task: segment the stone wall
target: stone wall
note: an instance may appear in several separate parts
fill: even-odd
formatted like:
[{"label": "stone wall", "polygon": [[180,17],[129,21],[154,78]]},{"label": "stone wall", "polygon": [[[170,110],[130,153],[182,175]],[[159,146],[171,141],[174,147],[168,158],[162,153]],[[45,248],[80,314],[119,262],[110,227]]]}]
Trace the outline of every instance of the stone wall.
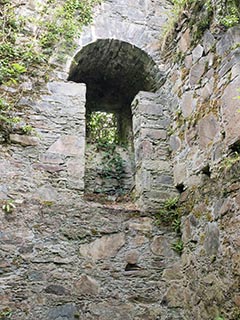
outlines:
[{"label": "stone wall", "polygon": [[[239,68],[239,49],[240,31],[239,27],[235,27],[220,36],[212,33],[208,29],[204,34],[201,40],[192,47],[190,30],[184,24],[178,36],[175,58],[179,63],[172,63],[165,90],[173,93],[178,101],[172,111],[172,121],[168,131],[170,138],[171,156],[174,173],[174,185],[181,191],[180,202],[185,208],[182,220],[182,237],[184,248],[179,269],[184,271],[182,280],[171,283],[172,289],[186,294],[182,304],[187,319],[215,319],[218,315],[225,319],[239,319],[239,313],[239,214],[240,210],[239,203],[240,188],[239,179],[239,134],[240,122],[239,103],[237,98],[240,85]],[[177,302],[174,307],[179,307]]]},{"label": "stone wall", "polygon": [[[239,53],[240,31],[238,26],[218,35],[207,30],[197,44],[192,45],[190,32],[186,24],[182,24],[176,37],[176,54],[173,60],[163,62],[159,42],[168,7],[165,1],[113,1],[108,0],[96,9],[96,15],[93,25],[83,31],[75,58],[84,46],[99,39],[117,39],[134,45],[151,57],[158,67],[161,86],[156,92],[140,92],[132,103],[136,167],[136,190],[140,211],[131,203],[118,205],[114,203],[103,205],[86,202],[81,196],[84,190],[85,138],[85,116],[86,90],[85,85],[67,81],[73,56],[67,65],[59,64],[51,76],[52,80],[36,94],[29,91],[19,103],[35,133],[31,135],[19,134],[17,129],[10,136],[10,144],[2,144],[0,151],[0,171],[1,227],[0,231],[1,257],[0,318],[17,320],[68,319],[100,320],[121,319],[147,320],[214,319],[239,320],[240,295],[239,218],[240,205],[239,162],[240,117],[238,97],[239,79]],[[180,194],[182,254],[177,254],[173,249],[178,237],[170,227],[160,225],[154,212],[163,201],[176,195],[177,189]],[[6,204],[14,204],[7,213]]]}]

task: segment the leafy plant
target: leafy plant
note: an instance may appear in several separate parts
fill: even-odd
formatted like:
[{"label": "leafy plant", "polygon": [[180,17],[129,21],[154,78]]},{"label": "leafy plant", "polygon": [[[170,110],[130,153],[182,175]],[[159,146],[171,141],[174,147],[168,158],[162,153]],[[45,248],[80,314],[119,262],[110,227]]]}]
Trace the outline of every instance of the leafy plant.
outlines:
[{"label": "leafy plant", "polygon": [[162,207],[159,211],[159,212],[156,216],[157,221],[156,219],[158,225],[163,224],[168,225],[172,225],[174,222],[176,227],[177,223],[178,219],[179,221],[179,214],[177,209],[177,205],[179,198],[177,197],[173,197],[175,198],[170,198],[165,201]]},{"label": "leafy plant", "polygon": [[11,213],[16,207],[14,204],[14,200],[6,200],[4,204],[2,205],[2,209],[7,213]]},{"label": "leafy plant", "polygon": [[181,255],[182,252],[184,247],[183,241],[181,239],[177,240],[175,243],[171,244],[173,245],[171,246],[174,251]]},{"label": "leafy plant", "polygon": [[[6,137],[11,130],[11,126],[15,117],[13,114],[18,110],[18,103],[22,96],[24,90],[20,85],[25,76],[31,79],[33,86],[43,82],[47,79],[52,67],[48,64],[49,58],[53,52],[59,52],[65,50],[73,50],[76,44],[75,39],[79,34],[84,26],[92,21],[92,8],[101,0],[68,0],[64,1],[48,0],[43,3],[41,1],[37,2],[35,12],[37,17],[30,17],[22,16],[16,10],[25,3],[13,4],[12,1],[4,0],[1,1],[0,22],[0,83],[9,86],[14,87],[14,94],[10,91],[1,91],[0,96],[0,130],[4,131]],[[31,32],[30,25],[34,25],[36,30]],[[28,135],[30,128],[26,127]]]},{"label": "leafy plant", "polygon": [[5,308],[1,310],[0,311],[0,320],[6,320],[11,318],[12,314],[12,310],[8,307]]},{"label": "leafy plant", "polygon": [[104,149],[105,148],[107,150],[111,149],[111,143],[114,149],[114,145],[118,142],[118,138],[117,123],[116,117],[113,113],[101,112],[93,112],[88,116],[87,125],[87,134],[89,142],[93,143],[97,143],[100,149]]},{"label": "leafy plant", "polygon": [[223,170],[227,170],[231,168],[234,164],[240,161],[240,154],[237,152],[232,153],[229,157],[227,157],[221,161],[219,168],[219,171]]},{"label": "leafy plant", "polygon": [[34,130],[34,128],[30,125],[25,125],[21,128],[24,133],[28,135],[31,134]]}]

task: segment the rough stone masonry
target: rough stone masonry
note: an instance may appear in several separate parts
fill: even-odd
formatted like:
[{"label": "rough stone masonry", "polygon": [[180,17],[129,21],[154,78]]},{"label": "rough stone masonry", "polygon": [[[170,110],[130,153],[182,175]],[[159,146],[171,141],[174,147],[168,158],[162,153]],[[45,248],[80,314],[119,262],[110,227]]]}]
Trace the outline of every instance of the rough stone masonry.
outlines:
[{"label": "rough stone masonry", "polygon": [[[240,250],[239,235],[240,189],[239,174],[240,122],[239,103],[236,98],[240,84],[240,62],[239,57],[240,29],[236,26],[219,35],[208,29],[193,47],[191,33],[187,23],[180,24],[175,44],[180,59],[164,61],[159,42],[170,6],[167,1],[109,1],[97,7],[93,24],[83,31],[76,54],[66,58],[62,65],[57,67],[52,80],[41,89],[37,99],[25,98],[19,103],[27,107],[29,123],[37,130],[37,136],[12,134],[10,144],[0,146],[0,201],[13,199],[15,207],[10,214],[1,209],[0,243],[1,247],[0,273],[0,319],[27,320],[109,320],[114,318],[119,320],[222,319],[237,320],[240,316]],[[114,203],[102,204],[84,200],[85,150],[85,116],[89,85],[96,84],[91,68],[87,70],[85,83],[80,83],[82,66],[91,65],[91,59],[97,67],[97,75],[108,77],[114,84],[110,91],[120,87],[116,79],[122,70],[124,76],[120,102],[126,102],[131,109],[134,147],[136,203],[118,204]],[[155,214],[166,200],[180,194],[179,205],[182,209],[181,226],[182,255],[172,249],[178,238],[170,227],[157,225]],[[97,66],[95,56],[99,40],[105,53]],[[120,54],[123,42],[131,45],[133,49],[128,56]],[[112,103],[114,94],[103,96],[103,102]],[[126,88],[132,85],[140,92],[126,92]],[[106,64],[106,59],[111,59],[114,70]],[[26,3],[20,10],[31,10]],[[144,73],[139,72],[139,65]]]}]

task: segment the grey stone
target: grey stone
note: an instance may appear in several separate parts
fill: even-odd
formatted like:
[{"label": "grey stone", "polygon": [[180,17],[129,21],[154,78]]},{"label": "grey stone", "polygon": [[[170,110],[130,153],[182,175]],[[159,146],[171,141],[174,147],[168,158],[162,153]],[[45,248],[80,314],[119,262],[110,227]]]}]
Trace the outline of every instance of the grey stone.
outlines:
[{"label": "grey stone", "polygon": [[206,239],[204,243],[204,247],[206,251],[206,253],[210,256],[215,256],[218,254],[220,243],[219,235],[219,230],[218,226],[216,222],[209,222],[206,228]]},{"label": "grey stone", "polygon": [[68,290],[62,286],[61,285],[51,284],[52,285],[48,285],[45,289],[45,292],[50,294],[59,295],[64,295],[68,294]]},{"label": "grey stone", "polygon": [[210,114],[204,118],[201,120],[200,120],[198,129],[199,137],[199,143],[201,147],[206,148],[214,141],[216,137],[219,137],[220,139],[220,128],[219,124],[217,120],[213,114]]},{"label": "grey stone", "polygon": [[239,105],[238,99],[235,98],[238,96],[238,90],[240,87],[240,77],[237,77],[236,79],[227,86],[222,97],[222,115],[223,119],[224,129],[226,133],[226,143],[229,145],[233,144],[233,143],[239,139],[240,139],[239,127],[240,121]]},{"label": "grey stone", "polygon": [[53,94],[58,94],[64,96],[76,96],[83,101],[85,101],[86,87],[86,85],[82,83],[69,82],[53,81],[55,82],[50,82],[48,83],[48,87],[49,91]]},{"label": "grey stone", "polygon": [[180,105],[183,115],[185,118],[189,117],[192,113],[196,106],[196,99],[193,98],[194,93],[192,92],[194,91],[188,91],[183,94],[182,99],[180,103]]},{"label": "grey stone", "polygon": [[174,173],[174,185],[176,186],[182,184],[184,184],[186,180],[187,176],[187,171],[186,164],[184,163],[177,163],[174,167],[173,171]]},{"label": "grey stone", "polygon": [[186,68],[189,69],[192,67],[193,63],[192,55],[189,55],[185,57],[184,62]]},{"label": "grey stone", "polygon": [[203,47],[199,44],[193,49],[192,54],[193,60],[193,64],[197,62],[202,56],[204,51]]},{"label": "grey stone", "polygon": [[181,141],[178,136],[172,135],[171,135],[169,143],[172,150],[175,151],[179,150],[181,146]]},{"label": "grey stone", "polygon": [[239,26],[234,26],[236,27],[231,28],[225,33],[221,39],[217,44],[216,49],[216,53],[221,56],[225,56],[224,55],[235,43],[239,43],[240,41],[240,37]]},{"label": "grey stone", "polygon": [[75,305],[76,304],[68,303],[67,304],[61,305],[50,309],[47,316],[47,319],[52,320],[75,320],[78,313],[78,311]]},{"label": "grey stone", "polygon": [[189,80],[190,86],[193,87],[198,84],[199,84],[206,69],[207,59],[206,57],[202,57],[196,64],[194,64],[190,71]]},{"label": "grey stone", "polygon": [[53,153],[58,154],[69,156],[74,156],[83,154],[84,156],[84,150],[85,142],[83,138],[81,137],[70,135],[66,135],[61,137],[52,145],[51,145],[47,152],[49,153]]},{"label": "grey stone", "polygon": [[122,233],[108,236],[105,236],[89,244],[86,244],[80,245],[79,251],[82,256],[88,258],[90,258],[94,260],[106,259],[112,257],[114,257],[125,243],[125,235]]},{"label": "grey stone", "polygon": [[208,30],[206,30],[203,37],[203,41],[204,51],[206,55],[211,49],[212,49],[216,42],[215,38],[214,37],[210,31]]}]

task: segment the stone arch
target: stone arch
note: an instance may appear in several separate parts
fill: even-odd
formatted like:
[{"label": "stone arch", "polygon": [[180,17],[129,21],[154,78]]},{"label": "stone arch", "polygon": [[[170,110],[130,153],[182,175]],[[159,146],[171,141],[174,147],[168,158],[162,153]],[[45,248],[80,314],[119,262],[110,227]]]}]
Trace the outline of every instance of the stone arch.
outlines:
[{"label": "stone arch", "polygon": [[[116,115],[119,135],[119,140],[128,145],[128,149],[133,154],[126,156],[132,159],[134,158],[133,149],[132,111],[131,104],[137,94],[141,91],[154,92],[160,87],[163,76],[154,60],[144,51],[137,47],[129,43],[114,39],[99,39],[82,48],[75,56],[71,65],[68,80],[78,83],[85,83],[87,87],[86,100],[86,119],[92,112],[99,111],[113,113]],[[132,164],[131,175],[134,181],[133,173],[134,169]]]},{"label": "stone arch", "polygon": [[[90,99],[92,94],[97,95],[99,106],[99,100],[110,100],[114,106],[119,98],[123,104],[130,104],[136,94],[140,91],[148,91],[153,92],[158,89],[164,77],[154,60],[143,50],[127,42],[114,39],[99,39],[82,48],[75,56],[72,61],[70,68],[68,80],[80,83],[85,83],[88,87],[88,96]],[[97,106],[91,106],[92,109],[97,109]]]}]

